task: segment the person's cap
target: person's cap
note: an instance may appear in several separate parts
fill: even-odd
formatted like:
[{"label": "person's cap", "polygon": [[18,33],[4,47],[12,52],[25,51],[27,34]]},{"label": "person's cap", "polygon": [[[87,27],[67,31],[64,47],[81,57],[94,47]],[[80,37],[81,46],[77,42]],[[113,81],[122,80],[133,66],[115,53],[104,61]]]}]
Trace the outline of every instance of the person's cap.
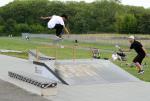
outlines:
[{"label": "person's cap", "polygon": [[136,38],[132,35],[127,38],[131,39],[135,39]]}]

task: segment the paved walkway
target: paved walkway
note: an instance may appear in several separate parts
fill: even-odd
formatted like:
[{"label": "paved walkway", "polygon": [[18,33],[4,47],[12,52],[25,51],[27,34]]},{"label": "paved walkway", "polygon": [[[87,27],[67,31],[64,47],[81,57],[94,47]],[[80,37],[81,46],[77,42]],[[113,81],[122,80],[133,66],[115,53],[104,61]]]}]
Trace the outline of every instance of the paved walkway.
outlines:
[{"label": "paved walkway", "polygon": [[134,82],[130,83],[123,83],[105,84],[96,85],[82,86],[75,86],[61,87],[63,88],[59,89],[59,93],[56,95],[58,96],[48,97],[47,98],[53,101],[150,101],[150,83],[138,82],[139,83]]},{"label": "paved walkway", "polygon": [[30,93],[25,91],[26,90],[22,90],[22,89],[15,86],[14,85],[4,81],[0,80],[0,101],[51,101],[49,100],[48,100],[37,95],[33,94]]}]

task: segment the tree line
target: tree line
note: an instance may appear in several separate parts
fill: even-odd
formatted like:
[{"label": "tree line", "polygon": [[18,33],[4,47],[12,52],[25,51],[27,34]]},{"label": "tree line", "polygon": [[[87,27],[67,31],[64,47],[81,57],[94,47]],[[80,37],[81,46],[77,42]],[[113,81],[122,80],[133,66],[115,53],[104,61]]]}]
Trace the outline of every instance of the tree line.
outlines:
[{"label": "tree line", "polygon": [[146,9],[142,7],[129,6],[125,6],[121,4],[119,0],[98,0],[94,2],[91,3],[81,2],[68,1],[68,2],[55,1],[43,0],[14,0],[14,1],[6,5],[7,6],[0,7],[0,36],[5,35],[12,34],[17,36],[18,35],[23,32],[36,33],[54,33],[54,31],[47,28],[47,21],[44,21],[40,19],[41,16],[45,16],[60,15],[65,14],[69,16],[69,19],[67,23],[67,28],[68,26],[71,32],[72,33],[100,33],[104,32],[109,33],[124,33],[128,34],[131,33],[135,33],[150,34],[150,8]]}]

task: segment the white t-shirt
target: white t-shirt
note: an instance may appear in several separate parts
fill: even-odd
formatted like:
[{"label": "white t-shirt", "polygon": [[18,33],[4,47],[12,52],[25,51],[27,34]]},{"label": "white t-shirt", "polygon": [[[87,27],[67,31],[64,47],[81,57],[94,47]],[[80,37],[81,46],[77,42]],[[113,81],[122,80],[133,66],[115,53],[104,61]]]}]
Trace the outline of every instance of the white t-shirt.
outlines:
[{"label": "white t-shirt", "polygon": [[48,24],[48,28],[52,29],[53,28],[54,28],[56,24],[60,24],[64,26],[65,25],[62,17],[54,15],[53,15],[51,19],[49,20]]}]

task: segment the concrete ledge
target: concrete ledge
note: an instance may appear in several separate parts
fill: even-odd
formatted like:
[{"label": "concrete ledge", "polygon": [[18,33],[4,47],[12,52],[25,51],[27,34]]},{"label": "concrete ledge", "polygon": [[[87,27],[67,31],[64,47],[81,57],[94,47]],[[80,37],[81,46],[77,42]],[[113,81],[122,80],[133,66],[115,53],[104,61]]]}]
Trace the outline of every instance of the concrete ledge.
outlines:
[{"label": "concrete ledge", "polygon": [[17,86],[31,93],[36,94],[42,96],[53,96],[57,95],[57,90],[58,92],[57,88],[58,89],[57,87],[42,89],[44,88],[40,88],[31,84],[21,81],[17,79],[13,79],[9,77],[7,78],[7,82],[8,82]]},{"label": "concrete ledge", "polygon": [[56,81],[52,80],[49,79],[41,76],[28,73],[23,72],[10,71],[8,72],[8,76],[10,76],[12,78],[17,79],[24,82],[29,83],[35,86],[42,88],[52,88],[57,86],[57,85]]}]

